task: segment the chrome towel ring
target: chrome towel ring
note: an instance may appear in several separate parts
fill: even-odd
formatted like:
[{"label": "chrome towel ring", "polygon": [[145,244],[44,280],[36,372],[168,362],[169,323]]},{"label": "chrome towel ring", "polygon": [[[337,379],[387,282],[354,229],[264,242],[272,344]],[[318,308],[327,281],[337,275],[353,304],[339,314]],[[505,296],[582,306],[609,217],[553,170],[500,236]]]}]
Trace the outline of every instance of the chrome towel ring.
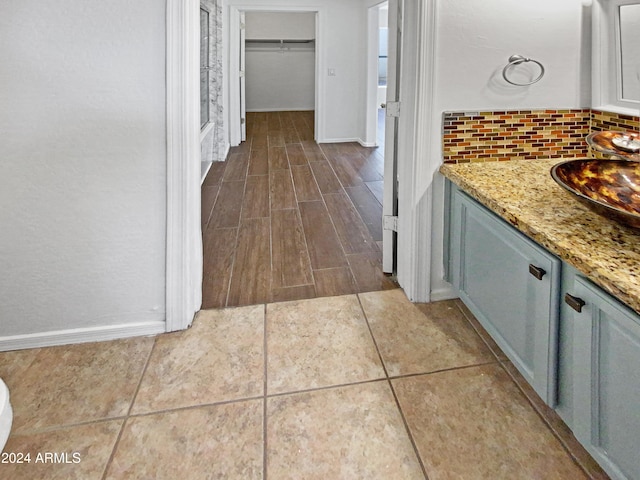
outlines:
[{"label": "chrome towel ring", "polygon": [[[510,84],[518,86],[526,86],[531,85],[537,82],[542,79],[545,73],[545,68],[539,61],[524,57],[524,56],[515,54],[509,57],[509,62],[504,68],[502,72],[503,78]],[[532,62],[537,64],[540,68],[540,73],[538,77],[531,81],[527,83],[517,83],[509,79],[507,73],[510,67],[516,66],[528,62]]]}]

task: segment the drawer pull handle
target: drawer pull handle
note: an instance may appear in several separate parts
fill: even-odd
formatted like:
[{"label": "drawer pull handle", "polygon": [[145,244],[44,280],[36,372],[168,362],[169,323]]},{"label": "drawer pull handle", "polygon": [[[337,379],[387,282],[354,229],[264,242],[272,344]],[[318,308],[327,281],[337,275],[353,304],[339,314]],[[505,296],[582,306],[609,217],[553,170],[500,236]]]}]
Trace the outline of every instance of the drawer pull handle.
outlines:
[{"label": "drawer pull handle", "polygon": [[578,297],[575,297],[567,293],[564,298],[566,304],[567,304],[573,309],[579,313],[582,312],[582,307],[586,304],[585,301]]},{"label": "drawer pull handle", "polygon": [[541,280],[546,273],[544,269],[537,267],[530,263],[529,267],[529,271],[536,279]]}]

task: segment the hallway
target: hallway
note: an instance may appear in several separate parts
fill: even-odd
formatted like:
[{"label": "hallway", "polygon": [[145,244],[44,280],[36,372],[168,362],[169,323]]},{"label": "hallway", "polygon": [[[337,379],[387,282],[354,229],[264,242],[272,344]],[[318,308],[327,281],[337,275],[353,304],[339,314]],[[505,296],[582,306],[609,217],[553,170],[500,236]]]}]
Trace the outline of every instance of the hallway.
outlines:
[{"label": "hallway", "polygon": [[226,161],[213,164],[202,186],[202,224],[204,252],[203,309],[303,299],[390,289],[398,286],[381,270],[383,155],[377,148],[365,148],[356,143],[326,144],[318,145],[313,140],[313,112],[263,112],[247,114],[247,140],[230,151]]}]

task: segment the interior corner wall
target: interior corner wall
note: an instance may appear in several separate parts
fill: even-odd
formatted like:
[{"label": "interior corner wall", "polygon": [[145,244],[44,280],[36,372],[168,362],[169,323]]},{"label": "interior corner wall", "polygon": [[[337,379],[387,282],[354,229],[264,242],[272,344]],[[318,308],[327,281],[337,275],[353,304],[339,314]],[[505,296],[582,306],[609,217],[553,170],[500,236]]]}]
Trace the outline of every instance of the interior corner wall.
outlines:
[{"label": "interior corner wall", "polygon": [[151,322],[161,324],[165,321],[166,199],[165,51],[166,33],[165,2],[152,0],[95,2],[64,0],[49,3],[33,0],[5,0],[0,3],[0,58],[4,59],[0,74],[0,117],[2,172],[0,179],[0,266],[0,340],[23,336]]},{"label": "interior corner wall", "polygon": [[[425,191],[433,187],[434,203],[432,290],[444,289],[447,285],[442,281],[443,182],[434,174],[442,160],[442,115],[444,111],[491,111],[552,108],[561,109],[577,109],[590,107],[591,91],[591,4],[583,0],[531,0],[514,2],[510,0],[488,0],[481,2],[474,0],[435,0],[437,7],[436,56],[437,60],[432,117],[432,159],[437,159],[427,178],[420,180]],[[540,61],[546,69],[544,77],[536,84],[526,87],[511,86],[503,80],[502,71],[512,54],[518,54]]]},{"label": "interior corner wall", "polygon": [[[367,13],[361,0],[325,0],[321,3],[314,0],[289,0],[285,9],[292,11],[307,11],[320,10],[320,20],[319,35],[316,47],[320,80],[317,87],[321,104],[316,106],[323,111],[318,128],[318,141],[351,141],[363,138],[365,134],[366,68],[366,35]],[[273,0],[229,0],[225,2],[225,7],[242,7],[249,11],[282,11],[282,7],[274,7]],[[225,65],[225,107],[229,106],[229,83],[231,79],[228,55],[229,49],[225,47],[226,60]],[[229,21],[229,8],[225,8],[223,24],[225,31],[225,45],[229,45],[230,34]],[[328,69],[335,69],[335,76],[328,76]]]}]

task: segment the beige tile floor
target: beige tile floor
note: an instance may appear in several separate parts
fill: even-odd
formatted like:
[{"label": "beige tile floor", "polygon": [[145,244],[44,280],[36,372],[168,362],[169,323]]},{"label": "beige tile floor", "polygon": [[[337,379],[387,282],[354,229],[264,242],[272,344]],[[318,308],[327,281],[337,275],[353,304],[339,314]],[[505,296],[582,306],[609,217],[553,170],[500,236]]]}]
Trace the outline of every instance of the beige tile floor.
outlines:
[{"label": "beige tile floor", "polygon": [[[0,373],[11,390],[16,423],[4,452],[31,453],[30,464],[0,464],[0,479],[323,479],[575,479],[588,478],[511,377],[509,363],[477,333],[477,325],[457,300],[413,306],[399,289],[387,291],[199,312],[191,330],[156,337],[0,353]],[[68,463],[35,463],[38,453],[68,453]]]}]

